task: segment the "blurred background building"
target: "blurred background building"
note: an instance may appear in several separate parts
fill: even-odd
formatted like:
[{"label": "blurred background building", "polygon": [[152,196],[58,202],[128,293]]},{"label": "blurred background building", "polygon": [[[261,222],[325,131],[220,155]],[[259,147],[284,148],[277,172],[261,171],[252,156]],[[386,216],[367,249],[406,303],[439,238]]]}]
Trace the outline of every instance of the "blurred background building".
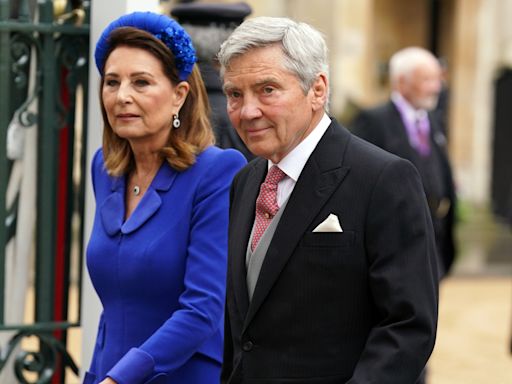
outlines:
[{"label": "blurred background building", "polygon": [[[386,99],[389,93],[387,64],[392,53],[406,46],[415,45],[429,49],[445,63],[447,95],[447,129],[450,155],[460,202],[458,233],[459,253],[453,275],[444,281],[441,290],[441,313],[439,335],[431,366],[431,384],[512,383],[512,355],[507,351],[512,325],[512,232],[509,225],[512,220],[512,83],[512,0],[246,0],[253,10],[251,16],[286,16],[310,23],[324,33],[329,46],[331,91],[330,112],[341,122],[348,123],[360,108],[372,106]],[[45,163],[53,158],[46,144],[41,144],[37,153],[35,174],[24,173],[34,179],[31,189],[39,196],[19,199],[19,206],[45,205],[40,196],[56,199],[63,181],[55,174],[51,185],[34,181],[48,175],[47,170],[66,162],[72,164],[67,183],[78,193],[70,195],[74,200],[71,218],[63,224],[69,231],[64,261],[52,256],[48,261],[58,271],[68,271],[63,276],[47,271],[58,290],[69,290],[59,305],[69,316],[52,316],[56,303],[49,303],[55,290],[44,291],[39,298],[37,286],[45,286],[47,280],[38,278],[38,269],[44,269],[49,252],[57,254],[50,243],[46,248],[32,247],[24,276],[11,276],[18,284],[13,295],[6,269],[0,266],[0,294],[13,296],[0,299],[1,313],[5,320],[21,307],[26,307],[24,325],[53,319],[52,325],[63,317],[71,325],[68,337],[63,338],[71,355],[83,371],[90,361],[100,306],[82,265],[83,243],[87,243],[94,213],[94,201],[89,181],[90,157],[101,144],[101,121],[97,89],[99,77],[90,58],[87,77],[80,71],[84,83],[74,84],[67,99],[56,81],[53,91],[66,99],[58,101],[59,111],[71,107],[75,121],[66,120],[75,131],[72,160],[59,157],[60,164]],[[38,38],[46,33],[59,42],[65,33],[78,36],[90,34],[89,59],[100,33],[109,22],[123,13],[139,10],[151,10],[168,14],[178,0],[118,0],[114,1],[84,0],[0,0],[0,50],[14,33],[11,29],[15,9],[22,19],[37,24],[36,8],[52,2],[50,12],[42,16],[60,30],[49,33],[46,27],[34,32]],[[4,58],[9,54],[20,63],[23,56],[14,49],[0,56],[0,77],[13,87],[19,79]],[[0,151],[0,200],[0,204],[7,205],[7,182],[14,166]],[[14,119],[15,106],[7,108],[3,102],[0,106],[0,145],[6,145],[7,128]],[[41,227],[62,226],[56,218],[47,225],[36,219],[34,230],[17,242],[31,244],[33,238],[45,238]],[[12,320],[5,327],[0,320],[0,336],[20,329]],[[46,82],[43,89],[35,88],[40,100],[53,89]],[[79,379],[68,370],[66,383],[78,383]],[[0,244],[6,248],[7,228],[0,232]],[[2,339],[1,368],[9,337]],[[39,209],[34,210],[37,219],[52,212]],[[19,288],[27,291],[25,303],[19,301]],[[81,57],[74,62],[83,69],[88,57]],[[11,103],[23,104],[24,98],[5,98]],[[36,49],[47,46],[59,54],[48,40]],[[44,131],[38,126],[40,139],[53,130]],[[23,343],[36,349],[41,341]],[[7,208],[0,218],[8,220]],[[30,88],[28,79],[23,91]],[[11,366],[5,365],[3,370],[12,370]],[[0,377],[0,383],[11,384]],[[61,376],[52,383],[60,384]],[[0,91],[6,91],[2,81]],[[86,16],[78,16],[82,9]],[[4,254],[0,262],[8,260]]]}]

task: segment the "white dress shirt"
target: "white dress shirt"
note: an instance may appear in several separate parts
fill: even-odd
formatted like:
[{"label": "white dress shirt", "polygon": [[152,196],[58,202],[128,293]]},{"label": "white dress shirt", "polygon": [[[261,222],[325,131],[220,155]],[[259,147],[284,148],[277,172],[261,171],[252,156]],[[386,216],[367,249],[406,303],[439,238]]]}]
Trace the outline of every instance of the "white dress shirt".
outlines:
[{"label": "white dress shirt", "polygon": [[301,142],[277,164],[274,164],[272,161],[268,160],[268,168],[274,165],[277,165],[287,176],[278,184],[277,201],[280,208],[285,201],[286,201],[292,192],[299,177],[307,161],[327,129],[331,123],[331,120],[325,112],[323,116],[318,124],[306,138]]}]

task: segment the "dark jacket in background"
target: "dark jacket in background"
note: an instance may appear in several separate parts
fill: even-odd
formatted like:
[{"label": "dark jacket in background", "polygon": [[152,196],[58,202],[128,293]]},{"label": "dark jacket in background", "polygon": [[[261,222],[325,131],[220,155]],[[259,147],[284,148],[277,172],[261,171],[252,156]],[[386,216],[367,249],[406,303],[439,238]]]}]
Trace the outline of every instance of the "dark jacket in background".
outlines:
[{"label": "dark jacket in background", "polygon": [[436,238],[437,247],[443,268],[442,274],[447,274],[450,270],[456,254],[454,235],[455,209],[456,199],[452,172],[446,149],[446,141],[441,122],[436,115],[429,114],[430,128],[430,139],[431,155],[425,158],[421,157],[410,144],[408,135],[400,113],[394,104],[390,101],[382,105],[372,109],[362,111],[352,124],[351,128],[353,133],[385,150],[408,160],[414,164],[420,173],[429,205]]},{"label": "dark jacket in background", "polygon": [[234,148],[241,152],[249,162],[254,156],[247,148],[233,127],[229,119],[227,112],[227,101],[222,89],[222,84],[219,73],[210,63],[200,62],[199,68],[205,84],[211,109],[211,121],[216,139],[216,145],[221,148]]}]

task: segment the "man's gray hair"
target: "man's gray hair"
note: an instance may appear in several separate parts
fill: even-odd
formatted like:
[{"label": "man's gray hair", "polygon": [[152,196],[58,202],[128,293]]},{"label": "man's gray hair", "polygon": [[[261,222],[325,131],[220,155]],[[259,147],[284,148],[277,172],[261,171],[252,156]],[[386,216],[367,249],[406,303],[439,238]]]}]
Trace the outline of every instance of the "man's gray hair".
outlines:
[{"label": "man's gray hair", "polygon": [[229,68],[230,61],[234,58],[245,53],[251,49],[265,47],[276,44],[281,46],[285,58],[284,67],[298,77],[305,93],[307,93],[320,73],[324,73],[328,78],[327,46],[321,33],[307,23],[297,22],[287,18],[267,17],[256,17],[244,21],[230,36],[222,45],[218,57],[221,67],[221,75],[223,75],[226,68]]},{"label": "man's gray hair", "polygon": [[396,84],[398,80],[401,76],[408,76],[417,68],[430,60],[431,61],[437,61],[436,57],[432,53],[425,49],[420,47],[407,47],[395,53],[391,58],[389,62],[389,76],[391,84]]}]

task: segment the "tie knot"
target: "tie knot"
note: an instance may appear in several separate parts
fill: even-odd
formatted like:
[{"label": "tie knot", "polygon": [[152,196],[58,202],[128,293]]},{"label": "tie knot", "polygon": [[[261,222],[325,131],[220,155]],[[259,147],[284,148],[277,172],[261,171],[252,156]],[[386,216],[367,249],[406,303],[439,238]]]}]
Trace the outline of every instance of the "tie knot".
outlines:
[{"label": "tie knot", "polygon": [[264,182],[267,184],[276,185],[286,177],[286,175],[279,167],[274,165],[270,169],[266,177]]}]

